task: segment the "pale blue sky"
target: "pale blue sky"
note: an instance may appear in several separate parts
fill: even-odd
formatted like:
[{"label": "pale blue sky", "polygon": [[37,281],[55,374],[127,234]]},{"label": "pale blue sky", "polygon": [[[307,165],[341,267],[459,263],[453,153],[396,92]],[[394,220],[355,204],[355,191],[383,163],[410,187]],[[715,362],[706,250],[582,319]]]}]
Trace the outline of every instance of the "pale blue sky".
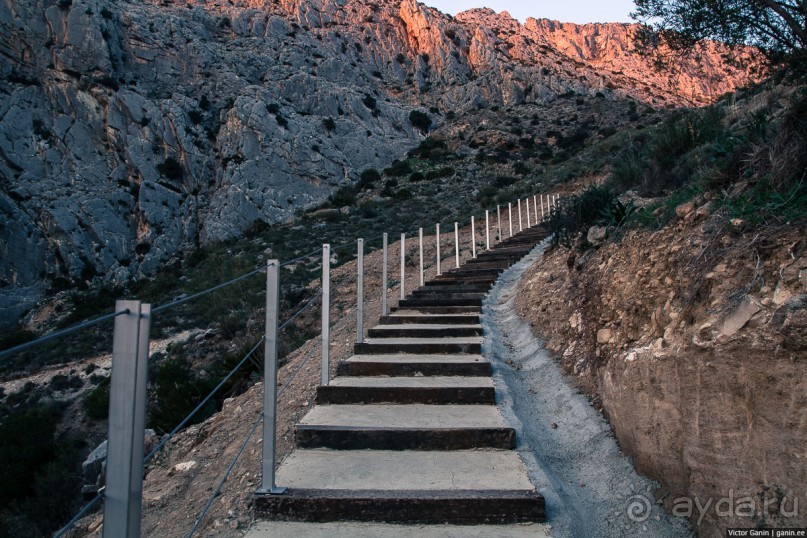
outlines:
[{"label": "pale blue sky", "polygon": [[632,22],[628,14],[636,8],[632,0],[454,0],[423,0],[425,4],[435,7],[444,12],[454,15],[459,12],[475,7],[488,7],[497,12],[508,11],[510,15],[522,22],[528,17],[545,18],[567,22],[583,23],[590,22]]}]

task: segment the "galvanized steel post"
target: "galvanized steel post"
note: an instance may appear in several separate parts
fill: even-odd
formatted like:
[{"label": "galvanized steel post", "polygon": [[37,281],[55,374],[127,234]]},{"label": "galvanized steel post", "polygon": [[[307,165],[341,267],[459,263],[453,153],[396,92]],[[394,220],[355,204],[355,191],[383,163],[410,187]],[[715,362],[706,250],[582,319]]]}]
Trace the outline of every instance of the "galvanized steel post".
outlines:
[{"label": "galvanized steel post", "polygon": [[455,234],[455,252],[456,264],[456,268],[460,268],[460,250],[459,239],[458,222],[454,222]]},{"label": "galvanized steel post", "polygon": [[518,215],[519,231],[523,231],[522,220],[522,216],[521,199],[519,199],[518,202]]},{"label": "galvanized steel post", "polygon": [[535,217],[535,222],[537,226],[540,222],[538,218],[538,207],[537,205],[538,201],[538,196],[534,194],[533,199],[533,206]]},{"label": "galvanized steel post", "polygon": [[544,210],[543,195],[540,196],[541,210],[541,222],[544,222],[545,218],[544,214]]},{"label": "galvanized steel post", "polygon": [[151,306],[137,301],[116,301],[116,312],[129,311],[115,318],[113,341],[111,382],[110,387],[108,451],[104,505],[104,538],[135,538],[140,536],[142,493],[147,371]]},{"label": "galvanized steel post", "polygon": [[512,203],[508,203],[509,224],[509,237],[513,237],[513,232],[512,211]]},{"label": "galvanized steel post", "polygon": [[487,209],[485,212],[486,238],[486,250],[490,250],[490,235],[489,230],[490,232],[489,219],[489,212]]},{"label": "galvanized steel post", "polygon": [[439,222],[436,226],[436,266],[437,276],[441,275],[441,247],[440,243],[441,243],[440,230],[440,226]]},{"label": "galvanized steel post", "polygon": [[363,329],[364,313],[364,240],[360,238],[357,243],[357,264],[358,268],[357,289],[357,343],[363,343],[364,339]]},{"label": "galvanized steel post", "polygon": [[323,244],[322,277],[322,301],[321,324],[321,385],[329,385],[329,354],[330,332],[330,244]]},{"label": "galvanized steel post", "polygon": [[500,243],[503,239],[502,235],[501,218],[501,209],[500,205],[497,205],[497,212],[498,234],[498,240]]},{"label": "galvanized steel post", "polygon": [[529,197],[525,198],[526,204],[526,210],[527,228],[531,228],[531,219],[530,212]]},{"label": "galvanized steel post", "polygon": [[402,232],[400,242],[400,299],[403,300],[405,299],[405,246],[406,236]]},{"label": "galvanized steel post", "polygon": [[387,314],[387,300],[388,278],[388,234],[384,232],[383,236],[382,277],[381,315],[383,316]]},{"label": "galvanized steel post", "polygon": [[420,281],[420,286],[424,286],[424,261],[423,257],[424,253],[423,240],[423,229],[422,226],[419,230],[419,259]]},{"label": "galvanized steel post", "polygon": [[258,493],[271,494],[280,494],[285,493],[286,487],[278,487],[275,483],[276,445],[278,342],[278,322],[280,291],[279,273],[280,265],[278,260],[267,260],[267,278],[265,324],[264,359],[264,373],[263,440],[262,471],[262,482]]},{"label": "galvanized steel post", "polygon": [[476,259],[476,249],[475,226],[475,219],[473,215],[471,218],[471,237],[472,253],[472,257]]}]

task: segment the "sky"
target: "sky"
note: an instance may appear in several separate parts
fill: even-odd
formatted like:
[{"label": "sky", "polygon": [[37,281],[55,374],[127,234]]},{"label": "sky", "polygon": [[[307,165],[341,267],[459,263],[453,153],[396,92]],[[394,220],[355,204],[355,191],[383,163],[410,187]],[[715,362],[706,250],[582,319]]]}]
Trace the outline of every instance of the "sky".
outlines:
[{"label": "sky", "polygon": [[592,22],[633,22],[628,14],[636,8],[632,0],[453,0],[421,0],[426,4],[447,13],[455,15],[459,12],[476,7],[488,7],[497,12],[508,11],[510,15],[523,23],[528,17],[553,19],[563,22],[585,23]]}]

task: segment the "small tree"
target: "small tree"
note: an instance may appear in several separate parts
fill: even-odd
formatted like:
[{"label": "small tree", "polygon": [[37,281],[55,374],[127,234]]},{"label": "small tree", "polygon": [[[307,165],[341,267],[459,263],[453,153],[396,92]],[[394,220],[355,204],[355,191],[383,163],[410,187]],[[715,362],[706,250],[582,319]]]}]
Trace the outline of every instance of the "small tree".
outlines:
[{"label": "small tree", "polygon": [[758,47],[771,65],[789,60],[792,65],[804,68],[805,50],[807,43],[807,5],[804,0],[636,0],[636,11],[630,15],[644,25],[637,36],[638,51],[655,55],[660,65],[671,67],[675,57],[671,53],[686,53],[694,51],[705,41],[712,40],[726,44],[729,49],[729,58],[737,59],[741,57],[739,52],[749,46]]},{"label": "small tree", "polygon": [[431,118],[425,113],[421,111],[417,110],[412,110],[409,117],[410,122],[414,127],[422,132],[426,133],[431,126],[432,122]]}]

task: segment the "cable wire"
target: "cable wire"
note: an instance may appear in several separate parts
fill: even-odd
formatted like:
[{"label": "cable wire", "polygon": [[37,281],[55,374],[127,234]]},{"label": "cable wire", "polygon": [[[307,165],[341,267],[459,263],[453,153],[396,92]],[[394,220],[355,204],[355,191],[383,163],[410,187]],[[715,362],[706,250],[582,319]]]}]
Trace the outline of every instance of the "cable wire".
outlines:
[{"label": "cable wire", "polygon": [[59,538],[63,536],[74,526],[76,522],[80,519],[94,506],[103,498],[100,491],[92,500],[88,503],[65,525],[60,529],[54,533],[53,538]]},{"label": "cable wire", "polygon": [[155,313],[172,308],[184,303],[206,295],[215,291],[226,287],[262,272],[266,271],[266,267],[260,267],[250,272],[213,287],[207,289],[188,296],[157,307],[152,309],[152,313]]},{"label": "cable wire", "polygon": [[46,335],[40,337],[36,339],[13,347],[0,352],[0,358],[41,344],[46,341],[76,332],[122,315],[131,313],[128,308],[119,312],[112,313],[90,320],[86,321],[65,329]]},{"label": "cable wire", "polygon": [[[252,436],[263,419],[263,413],[260,413],[253,424],[245,440],[237,453],[229,465],[227,470],[215,489],[193,527],[187,537],[192,538],[201,524],[211,507],[213,502],[220,492],[224,484],[229,477],[238,461],[246,448]],[[317,347],[312,345],[312,348],[292,375],[284,384],[283,388],[277,393],[276,402],[280,398],[312,356]],[[322,344],[320,337],[320,347]]]}]

